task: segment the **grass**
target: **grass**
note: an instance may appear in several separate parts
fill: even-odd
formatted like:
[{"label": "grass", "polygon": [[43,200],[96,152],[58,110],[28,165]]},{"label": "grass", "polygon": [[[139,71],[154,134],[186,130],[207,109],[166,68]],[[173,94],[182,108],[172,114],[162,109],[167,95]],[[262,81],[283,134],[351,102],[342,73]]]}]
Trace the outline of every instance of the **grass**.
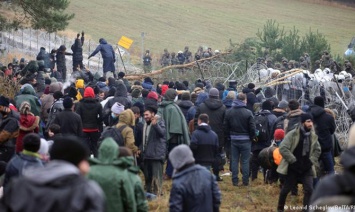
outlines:
[{"label": "grass", "polygon": [[223,0],[216,1],[210,0],[201,1],[193,0],[145,0],[123,1],[107,0],[103,1],[93,0],[71,0],[68,11],[76,14],[74,19],[70,22],[69,29],[79,31],[83,30],[97,40],[101,37],[107,38],[110,43],[116,43],[123,35],[135,40],[130,50],[132,55],[140,56],[142,43],[141,38],[141,32],[146,32],[144,43],[146,49],[150,49],[155,59],[160,57],[165,47],[170,51],[176,51],[183,50],[184,46],[189,46],[193,54],[200,45],[206,47],[223,50],[229,46],[229,38],[236,42],[241,42],[248,37],[255,37],[257,30],[262,28],[267,19],[274,19],[288,30],[296,26],[302,36],[310,30],[317,30],[325,35],[332,47],[332,54],[343,54],[352,37],[355,36],[353,29],[353,23],[355,23],[355,9],[337,4],[324,3],[319,0]]},{"label": "grass", "polygon": [[[268,211],[276,211],[278,199],[280,191],[278,184],[274,184],[270,185],[263,182],[262,178],[262,173],[259,172],[257,181],[251,182],[251,185],[247,187],[242,186],[238,187],[233,187],[231,180],[231,176],[224,176],[223,181],[218,183],[220,189],[222,193],[222,203],[220,209],[221,212]],[[169,211],[169,198],[171,186],[172,181],[163,181],[163,196],[153,201],[149,202],[149,211],[154,211],[158,212],[165,211]],[[292,196],[289,194],[285,205],[290,206],[302,206],[303,196],[302,185],[298,185],[298,196]],[[339,158],[336,158],[336,164],[335,169],[338,173],[342,169],[339,164]],[[224,170],[228,170],[228,165],[226,165]],[[241,179],[241,174],[239,174],[239,178]]]}]

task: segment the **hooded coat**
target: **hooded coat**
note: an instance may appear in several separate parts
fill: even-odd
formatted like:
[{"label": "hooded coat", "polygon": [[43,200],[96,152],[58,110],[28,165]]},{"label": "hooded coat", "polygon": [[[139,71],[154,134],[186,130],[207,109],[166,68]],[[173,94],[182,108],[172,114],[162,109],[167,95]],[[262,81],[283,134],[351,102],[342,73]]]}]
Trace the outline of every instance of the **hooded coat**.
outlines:
[{"label": "hooded coat", "polygon": [[100,39],[100,43],[95,50],[93,51],[89,57],[95,56],[98,52],[100,52],[102,56],[103,60],[103,72],[105,73],[109,71],[113,72],[115,71],[115,67],[114,64],[116,60],[115,57],[115,53],[113,48],[112,45],[108,44],[106,40],[102,38]]},{"label": "hooded coat", "polygon": [[5,117],[4,114],[0,123],[0,146],[4,145],[5,146],[9,146],[13,147],[14,144],[19,133],[19,127],[18,120],[15,118],[14,113],[13,111],[9,111],[9,112]]},{"label": "hooded coat", "polygon": [[76,38],[74,43],[71,47],[71,49],[73,53],[73,67],[76,68],[78,64],[81,65],[82,65],[83,57],[83,49],[82,47],[84,43],[84,38],[82,35],[81,39],[77,38]]},{"label": "hooded coat", "polygon": [[48,118],[48,112],[54,102],[54,100],[53,93],[57,91],[61,91],[62,89],[62,84],[59,82],[54,82],[50,84],[49,89],[49,94],[45,95],[41,97],[41,112],[40,116],[43,121],[47,122]]},{"label": "hooded coat", "polygon": [[66,47],[63,45],[61,45],[59,49],[57,51],[56,55],[57,71],[61,73],[64,81],[66,80],[66,75],[67,71],[66,64],[66,60],[65,55],[73,55],[70,53],[64,52],[66,51]]},{"label": "hooded coat", "polygon": [[324,108],[314,105],[315,106],[312,106],[310,110],[314,120],[315,128],[322,151],[323,152],[327,152],[331,151],[333,146],[332,135],[334,134],[336,127],[334,117],[328,114],[324,109]]},{"label": "hooded coat", "polygon": [[39,116],[35,116],[31,113],[30,113],[26,115],[25,114],[21,114],[20,117],[19,130],[19,134],[16,140],[16,153],[18,153],[22,151],[23,149],[23,137],[30,133],[38,133],[39,131],[39,124],[40,120]]},{"label": "hooded coat", "polygon": [[42,60],[44,61],[44,67],[46,68],[50,68],[50,55],[47,51],[46,53],[46,50],[41,48],[39,53],[38,54],[36,58],[37,61]]},{"label": "hooded coat", "polygon": [[225,115],[226,109],[226,108],[221,100],[212,98],[210,98],[206,100],[201,105],[197,107],[195,117],[196,123],[197,125],[197,120],[199,115],[205,113],[209,116],[209,124],[212,130],[217,134],[219,142],[219,146],[222,147],[224,146],[224,132],[223,123]]},{"label": "hooded coat", "polygon": [[118,160],[119,147],[115,141],[111,138],[107,138],[101,143],[99,150],[98,158],[91,159],[91,166],[88,178],[97,182],[100,186],[104,192],[106,197],[106,212],[129,211],[136,211],[137,206],[135,201],[134,188],[127,169],[120,166],[123,163]]},{"label": "hooded coat", "polygon": [[183,114],[178,106],[172,101],[163,100],[159,107],[158,111],[158,115],[159,115],[164,119],[166,132],[166,140],[168,143],[172,142],[172,139],[177,139],[173,142],[175,142],[178,144],[185,144],[189,145],[190,144],[190,140],[188,128],[185,118],[184,114]]},{"label": "hooded coat", "polygon": [[33,87],[29,84],[24,84],[26,85],[23,85],[18,96],[16,96],[14,100],[15,100],[16,108],[20,108],[21,103],[24,101],[26,101],[30,103],[31,107],[31,113],[32,113],[36,116],[40,116],[41,108],[41,104],[39,100]]},{"label": "hooded coat", "polygon": [[181,100],[178,104],[178,105],[180,108],[185,117],[185,118],[187,122],[187,114],[189,109],[193,106],[194,106],[194,105],[191,100]]},{"label": "hooded coat", "polygon": [[129,179],[131,180],[131,184],[133,185],[135,198],[137,207],[137,212],[147,212],[148,210],[148,203],[146,199],[146,195],[143,187],[142,184],[141,177],[140,179],[139,174],[140,170],[139,167],[133,165],[134,163],[134,158],[132,157],[121,157],[117,160],[119,160],[118,166],[119,166],[127,170],[128,172]]},{"label": "hooded coat", "polygon": [[126,86],[122,83],[118,83],[117,86],[114,98],[111,99],[105,104],[104,109],[104,113],[106,114],[111,112],[111,108],[114,104],[114,103],[118,102],[126,107],[124,108],[127,109],[131,108],[131,101],[128,99],[127,94],[127,90]]},{"label": "hooded coat", "polygon": [[119,117],[119,121],[117,125],[116,124],[116,128],[120,128],[121,126],[126,125],[126,127],[121,131],[122,137],[123,137],[125,146],[131,150],[134,154],[138,151],[138,147],[136,146],[135,145],[134,133],[132,128],[131,127],[135,126],[135,120],[134,113],[132,112],[133,111],[129,109],[122,112]]},{"label": "hooded coat", "polygon": [[[87,179],[81,175],[79,169],[75,166],[67,162],[59,160],[52,160],[44,167],[24,172],[22,177],[14,179],[7,187],[4,192],[4,196],[1,201],[3,208],[7,211],[25,211],[48,212],[76,211],[99,212],[104,211],[104,195],[100,187],[94,182]],[[19,198],[20,195],[27,198]],[[38,202],[42,202],[39,208]]]},{"label": "hooded coat", "polygon": [[241,91],[247,95],[247,105],[246,103],[247,109],[248,109],[253,112],[254,112],[254,104],[258,102],[259,102],[255,94],[253,89],[245,88]]},{"label": "hooded coat", "polygon": [[94,98],[95,96],[94,92],[92,88],[88,87],[87,89],[86,87],[84,94],[84,98],[80,100],[78,104],[76,106],[76,113],[80,115],[82,122],[83,129],[84,131],[87,129],[91,130],[102,129],[103,111],[102,107],[98,100]]}]

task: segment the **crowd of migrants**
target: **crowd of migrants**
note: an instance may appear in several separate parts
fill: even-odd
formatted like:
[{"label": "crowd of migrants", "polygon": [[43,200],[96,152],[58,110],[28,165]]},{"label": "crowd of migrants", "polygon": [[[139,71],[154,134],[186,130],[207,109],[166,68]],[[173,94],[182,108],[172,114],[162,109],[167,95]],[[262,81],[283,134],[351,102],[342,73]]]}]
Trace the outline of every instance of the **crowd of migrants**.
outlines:
[{"label": "crowd of migrants", "polygon": [[[297,100],[279,101],[274,93],[262,95],[252,82],[237,92],[237,81],[229,80],[227,89],[222,83],[213,84],[208,80],[156,83],[148,76],[142,81],[129,82],[122,71],[110,77],[105,73],[114,71],[114,50],[104,39],[100,39],[100,44],[90,57],[101,51],[104,62],[104,76],[93,74],[82,65],[82,48],[85,36],[79,34],[72,47],[73,53],[68,53],[63,45],[57,50],[48,55],[42,47],[36,61],[30,61],[27,65],[23,59],[15,70],[5,71],[3,77],[19,81],[21,89],[15,97],[0,95],[0,174],[4,176],[3,184],[4,190],[0,206],[3,211],[148,211],[147,201],[163,194],[162,181],[172,179],[169,204],[170,211],[218,211],[222,200],[217,182],[222,181],[221,172],[228,161],[233,186],[252,186],[261,169],[265,183],[280,183],[280,192],[277,209],[283,211],[288,193],[298,196],[298,183],[303,185],[303,203],[305,207],[315,204],[323,205],[329,197],[344,195],[351,196],[354,192],[355,140],[355,129],[351,127],[347,151],[342,152],[341,161],[344,167],[343,174],[334,174],[334,157],[341,153],[335,134],[335,119],[333,111],[325,107],[325,99],[320,96],[315,97],[311,106],[302,108]],[[69,54],[73,55],[73,75],[76,81],[71,84],[66,79],[65,57]],[[138,175],[141,171],[144,175],[144,187]],[[309,65],[309,59],[303,58],[301,65]],[[286,60],[283,68],[292,69]]]}]

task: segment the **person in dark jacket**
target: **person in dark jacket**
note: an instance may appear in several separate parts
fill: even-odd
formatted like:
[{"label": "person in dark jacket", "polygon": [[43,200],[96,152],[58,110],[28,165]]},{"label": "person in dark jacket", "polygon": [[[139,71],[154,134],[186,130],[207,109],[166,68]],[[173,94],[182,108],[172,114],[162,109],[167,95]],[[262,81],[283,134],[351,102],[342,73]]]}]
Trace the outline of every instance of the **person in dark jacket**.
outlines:
[{"label": "person in dark jacket", "polygon": [[79,39],[80,34],[78,33],[73,45],[72,44],[71,49],[73,53],[73,70],[83,69],[84,68],[83,61],[83,52],[84,36],[84,32],[81,33],[81,38]]},{"label": "person in dark jacket", "polygon": [[191,101],[191,97],[189,92],[183,92],[181,95],[181,100],[178,104],[178,105],[183,113],[184,114],[186,121],[187,119],[187,115],[188,111],[193,105],[193,103]]},{"label": "person in dark jacket", "polygon": [[56,124],[60,126],[62,134],[64,135],[68,134],[70,135],[81,136],[82,134],[82,122],[81,117],[77,113],[73,112],[73,101],[70,97],[66,97],[65,99],[64,97],[63,104],[64,110],[58,113],[55,118],[52,124]]},{"label": "person in dark jacket", "polygon": [[88,147],[93,155],[97,158],[98,144],[98,139],[100,138],[103,127],[102,123],[103,117],[103,110],[101,105],[95,97],[94,91],[91,87],[87,87],[84,92],[84,97],[76,106],[76,113],[80,115],[82,121],[83,131],[83,137],[87,143]]},{"label": "person in dark jacket", "polygon": [[45,69],[50,68],[50,55],[47,51],[46,53],[46,50],[43,46],[42,48],[41,46],[40,51],[37,56],[36,59],[38,61],[42,60],[43,62],[44,60],[44,67],[47,68]]},{"label": "person in dark jacket", "polygon": [[[209,99],[205,100],[200,106],[196,108],[195,121],[195,125],[197,128],[196,123],[197,125],[197,120],[200,114],[205,113],[209,116],[209,126],[210,124],[212,130],[218,135],[219,145],[219,152],[221,155],[224,150],[223,148],[225,144],[224,142],[224,138],[223,123],[226,110],[226,108],[223,104],[221,100],[219,98],[219,92],[216,88],[212,88],[209,93]],[[216,175],[217,181],[223,180],[219,177],[220,165],[217,160],[213,167],[213,173]]]},{"label": "person in dark jacket", "polygon": [[195,211],[213,212],[218,211],[221,203],[221,194],[214,176],[206,168],[196,164],[191,149],[186,145],[183,144],[176,147],[170,152],[169,157],[174,168],[174,173],[172,187],[170,192],[169,207],[169,212],[178,212],[182,211],[186,212]]},{"label": "person in dark jacket", "polygon": [[234,91],[236,94],[237,96],[237,81],[233,80],[229,80],[228,84],[229,82],[229,84],[227,89],[223,92],[222,99],[223,100],[225,99],[229,91]]},{"label": "person in dark jacket", "polygon": [[[269,100],[267,100],[262,103],[262,110],[258,113],[260,117],[261,116],[266,116],[268,120],[268,126],[264,126],[267,127],[269,137],[265,140],[262,140],[258,139],[258,141],[252,143],[252,147],[251,150],[253,154],[252,153],[251,164],[251,173],[252,181],[256,179],[257,179],[257,175],[259,170],[260,164],[258,159],[260,151],[265,148],[270,146],[271,145],[271,141],[273,134],[273,127],[275,122],[277,118],[274,114],[271,113],[272,109],[272,102]],[[264,178],[267,170],[263,170]]]},{"label": "person in dark jacket", "polygon": [[56,60],[56,54],[57,50],[56,49],[52,49],[50,55],[49,53],[50,66],[51,67],[49,67],[52,72],[55,68]]},{"label": "person in dark jacket", "polygon": [[18,137],[19,133],[19,127],[18,118],[16,118],[15,113],[15,112],[10,109],[9,106],[10,104],[9,99],[3,96],[0,96],[0,151],[0,161],[8,162],[12,157],[15,152],[15,146],[16,138]]},{"label": "person in dark jacket", "polygon": [[129,81],[125,78],[123,77],[125,77],[125,73],[123,72],[119,72],[118,75],[118,80],[122,80],[124,83],[126,87],[128,92],[131,92],[131,85]]},{"label": "person in dark jacket", "polygon": [[43,167],[43,163],[40,159],[40,155],[38,154],[37,153],[40,147],[40,139],[39,135],[34,133],[31,133],[26,135],[23,139],[23,146],[24,150],[20,153],[16,154],[9,162],[7,165],[5,175],[4,183],[4,187],[6,187],[8,183],[9,183],[11,178],[18,177],[22,175],[23,171],[30,168]]},{"label": "person in dark jacket", "polygon": [[193,107],[189,107],[191,108],[187,111],[187,123],[188,123],[195,118],[196,110],[197,107],[201,104],[207,99],[208,99],[208,94],[204,92],[202,92],[198,94],[196,101]]},{"label": "person in dark jacket", "polygon": [[292,130],[296,128],[300,121],[300,117],[303,112],[300,108],[300,107],[299,103],[295,100],[290,100],[288,104],[289,112],[286,117],[284,121],[284,128],[285,134]]},{"label": "person in dark jacket", "polygon": [[282,101],[280,101],[276,108],[273,109],[272,112],[277,118],[283,116],[287,114],[288,102],[284,100]]},{"label": "person in dark jacket", "polygon": [[325,174],[330,174],[334,173],[334,162],[332,154],[333,144],[332,139],[332,135],[334,134],[336,127],[334,117],[328,114],[324,109],[325,102],[322,96],[318,96],[314,98],[314,105],[310,107],[310,111],[314,119],[315,126],[315,130],[318,137],[318,140],[320,144],[322,152],[319,159],[323,164],[323,170]]},{"label": "person in dark jacket", "polygon": [[247,108],[254,113],[254,104],[259,102],[255,94],[255,89],[254,91],[255,85],[256,84],[250,83],[249,83],[247,88],[245,88],[241,91],[246,94],[247,98]]},{"label": "person in dark jacket", "polygon": [[156,107],[149,106],[145,109],[144,114],[145,123],[143,129],[143,147],[144,169],[145,183],[147,192],[152,193],[156,195],[162,195],[163,166],[165,161],[166,153],[166,147],[165,124],[163,119],[156,115],[157,111]]},{"label": "person in dark jacket", "polygon": [[142,87],[145,89],[149,91],[154,90],[154,83],[150,77],[146,77],[142,83]]},{"label": "person in dark jacket", "polygon": [[115,53],[113,48],[112,45],[108,44],[106,40],[104,38],[100,38],[99,41],[100,44],[97,47],[90,55],[88,58],[89,59],[94,56],[100,51],[101,55],[103,59],[103,69],[104,77],[106,77],[106,73],[110,71],[113,73],[115,78],[116,78],[115,73],[115,68],[114,64],[116,61]]},{"label": "person in dark jacket", "polygon": [[348,148],[344,151],[340,157],[340,162],[344,168],[343,173],[334,175],[328,175],[324,177],[320,180],[312,194],[311,201],[311,205],[316,206],[333,206],[334,204],[341,205],[352,205],[355,194],[354,192],[355,190],[355,125],[352,125],[349,131]]},{"label": "person in dark jacket", "polygon": [[238,186],[238,182],[239,160],[241,160],[242,172],[243,178],[242,176],[243,185],[249,185],[249,163],[251,148],[251,142],[256,138],[255,129],[255,121],[253,115],[251,111],[247,109],[246,104],[246,95],[242,93],[239,93],[235,101],[234,101],[231,109],[226,111],[225,118],[223,123],[225,131],[226,140],[230,140],[231,144],[231,156],[232,160],[231,164],[232,170],[232,181],[234,186]]},{"label": "person in dark jacket", "polygon": [[216,159],[218,155],[219,147],[218,136],[211,128],[208,124],[209,122],[209,116],[206,114],[200,114],[198,118],[198,126],[196,130],[192,134],[190,147],[192,151],[197,164],[204,166],[209,170],[210,170]]},{"label": "person in dark jacket", "polygon": [[[21,177],[17,178],[10,182],[4,191],[4,196],[1,200],[2,211],[8,212],[13,211],[42,212],[82,211],[99,212],[105,211],[105,201],[103,192],[97,183],[89,180],[83,175],[87,174],[90,168],[87,159],[89,155],[86,147],[77,137],[67,136],[65,137],[59,137],[55,139],[50,151],[51,161],[41,168],[26,170]],[[27,198],[19,198],[20,195]]]},{"label": "person in dark jacket", "polygon": [[72,55],[72,53],[70,53],[66,52],[66,48],[65,45],[61,45],[58,50],[57,49],[56,55],[57,71],[61,73],[63,81],[66,81],[66,72],[67,74],[66,61],[65,56],[68,55]]}]

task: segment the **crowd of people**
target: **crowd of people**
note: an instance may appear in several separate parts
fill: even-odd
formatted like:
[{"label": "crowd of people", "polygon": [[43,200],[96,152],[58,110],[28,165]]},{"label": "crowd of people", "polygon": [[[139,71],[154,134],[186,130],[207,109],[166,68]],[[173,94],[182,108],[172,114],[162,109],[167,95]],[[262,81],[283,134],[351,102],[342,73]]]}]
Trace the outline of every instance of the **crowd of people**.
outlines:
[{"label": "crowd of people", "polygon": [[[0,95],[0,175],[4,176],[3,184],[4,190],[0,208],[6,211],[148,211],[147,201],[163,194],[163,180],[173,180],[169,203],[170,211],[218,211],[222,200],[218,182],[223,181],[221,172],[231,171],[233,186],[251,186],[262,170],[262,178],[265,183],[280,183],[280,189],[277,210],[283,211],[288,193],[298,196],[298,184],[302,183],[304,195],[303,201],[304,209],[315,203],[324,204],[328,197],[339,195],[351,195],[351,184],[354,173],[353,139],[354,128],[350,129],[349,149],[344,152],[341,159],[345,169],[344,175],[334,175],[334,157],[339,155],[334,112],[325,107],[326,100],[320,96],[315,97],[311,105],[303,106],[296,100],[280,101],[272,90],[258,88],[251,82],[237,91],[237,80],[229,80],[227,87],[221,83],[212,84],[210,80],[154,82],[149,76],[140,81],[129,82],[122,71],[115,75],[114,65],[115,59],[113,48],[104,39],[100,39],[100,44],[90,57],[101,51],[104,62],[104,75],[93,74],[82,65],[82,48],[84,33],[78,35],[73,46],[73,73],[69,81],[60,62],[68,54],[64,45],[55,51],[56,61],[42,47],[36,61],[30,61],[27,65],[23,59],[15,66],[16,72],[5,72],[4,77],[18,81],[22,87],[15,96]],[[195,58],[212,56],[211,48],[206,53],[201,50],[201,55],[196,53]],[[187,47],[183,63],[188,63],[192,56]],[[164,59],[172,60],[165,50],[162,60],[162,66],[168,65]],[[144,176],[144,186],[139,175],[141,171]],[[285,60],[285,68],[292,68]],[[307,59],[303,58],[304,65],[308,65]],[[240,182],[239,171],[242,177]]]}]

